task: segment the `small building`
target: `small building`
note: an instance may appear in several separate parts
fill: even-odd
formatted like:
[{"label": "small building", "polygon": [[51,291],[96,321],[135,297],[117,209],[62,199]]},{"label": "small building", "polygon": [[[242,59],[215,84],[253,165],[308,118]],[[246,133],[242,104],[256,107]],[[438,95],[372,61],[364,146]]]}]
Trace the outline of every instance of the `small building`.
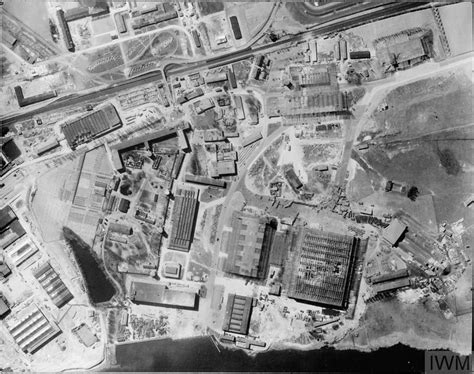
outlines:
[{"label": "small building", "polygon": [[406,225],[399,220],[398,219],[394,219],[390,224],[390,225],[383,230],[383,238],[389,242],[392,246],[396,246],[407,229],[407,225]]},{"label": "small building", "polygon": [[185,175],[185,182],[198,184],[211,186],[213,187],[226,188],[226,182],[221,180],[216,180],[216,179],[204,176],[197,176],[189,174]]},{"label": "small building", "polygon": [[176,262],[168,262],[164,264],[163,271],[163,275],[167,278],[180,279],[181,277],[182,265]]},{"label": "small building", "polygon": [[0,320],[4,318],[10,313],[10,309],[3,295],[0,295]]},{"label": "small building", "polygon": [[350,59],[369,59],[371,58],[371,54],[370,51],[366,50],[368,51],[354,51],[350,52],[349,57],[350,55]]},{"label": "small building", "polygon": [[33,243],[28,242],[21,245],[16,246],[11,250],[8,251],[7,254],[13,264],[17,267],[24,263],[39,251]]},{"label": "small building", "polygon": [[285,176],[288,182],[293,189],[296,190],[300,189],[303,185],[302,183],[296,174],[296,173],[293,168],[291,168],[285,171]]},{"label": "small building", "polygon": [[118,208],[119,211],[126,214],[128,211],[130,207],[130,200],[123,198],[121,198]]},{"label": "small building", "polygon": [[124,14],[120,13],[116,13],[114,16],[115,21],[117,28],[117,30],[120,32],[118,33],[123,33],[127,32],[127,27],[124,20]]},{"label": "small building", "polygon": [[233,89],[237,88],[237,83],[236,79],[235,74],[233,71],[233,69],[229,69],[227,72],[227,76],[229,83],[230,87]]},{"label": "small building", "polygon": [[317,171],[322,172],[327,171],[329,170],[328,165],[319,165],[316,167]]},{"label": "small building", "polygon": [[245,112],[244,110],[241,96],[234,96],[234,98],[237,114],[236,112],[237,118],[237,119],[242,120],[246,119],[245,118]]},{"label": "small building", "polygon": [[132,227],[124,224],[116,223],[110,223],[109,226],[109,232],[120,233],[118,234],[126,235],[128,236],[133,234],[133,232]]},{"label": "small building", "polygon": [[340,39],[339,42],[340,50],[340,54],[341,60],[346,60],[348,56],[347,49],[347,44],[346,40],[342,39]]},{"label": "small building", "polygon": [[227,81],[228,78],[226,73],[224,72],[220,72],[222,73],[212,74],[208,75],[205,80],[206,84],[210,84],[222,82]]},{"label": "small building", "polygon": [[279,284],[273,284],[270,289],[269,294],[270,295],[276,296],[280,296],[281,292],[281,285]]},{"label": "small building", "polygon": [[0,258],[0,282],[6,278],[11,274],[11,270],[1,257]]},{"label": "small building", "polygon": [[199,34],[197,31],[198,30],[193,30],[192,33],[193,38],[196,48],[200,48],[201,46],[201,42]]},{"label": "small building", "polygon": [[201,114],[205,112],[210,109],[214,108],[216,106],[211,98],[205,98],[207,99],[203,99],[195,103],[194,104],[197,114]]},{"label": "small building", "polygon": [[82,324],[74,328],[72,331],[78,338],[81,343],[87,347],[91,347],[92,346],[97,342],[100,340],[97,337],[85,323],[82,323]]},{"label": "small building", "polygon": [[391,281],[403,278],[407,278],[409,275],[409,273],[407,269],[399,269],[401,270],[394,271],[371,277],[370,280],[372,284],[382,283],[384,282]]},{"label": "small building", "polygon": [[227,302],[226,310],[224,320],[223,329],[225,332],[229,332],[237,334],[247,335],[249,327],[251,317],[253,302],[253,297],[247,297],[234,294],[229,294]]},{"label": "small building", "polygon": [[240,26],[238,20],[236,16],[231,16],[229,19],[230,21],[234,36],[234,37],[236,40],[240,40],[242,38],[242,34],[240,28]]},{"label": "small building", "polygon": [[36,148],[37,154],[39,156],[43,155],[43,154],[48,152],[58,147],[59,147],[60,144],[56,138],[52,138],[47,141],[41,144]]},{"label": "small building", "polygon": [[242,139],[242,145],[244,148],[262,139],[262,134],[258,131]]},{"label": "small building", "polygon": [[217,171],[220,176],[225,175],[235,175],[236,173],[236,165],[235,161],[231,160],[226,160],[228,161],[218,161],[217,164]]},{"label": "small building", "polygon": [[410,279],[406,277],[388,282],[384,282],[374,285],[373,289],[376,294],[382,294],[380,293],[390,292],[403,288],[411,286]]}]

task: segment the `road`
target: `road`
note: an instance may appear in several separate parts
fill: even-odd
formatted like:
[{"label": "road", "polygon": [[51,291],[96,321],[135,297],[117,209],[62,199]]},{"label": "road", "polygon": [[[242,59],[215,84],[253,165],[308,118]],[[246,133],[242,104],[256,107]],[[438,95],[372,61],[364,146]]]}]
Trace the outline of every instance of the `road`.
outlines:
[{"label": "road", "polygon": [[[229,53],[209,59],[204,60],[193,63],[188,63],[184,66],[174,64],[170,64],[164,67],[165,77],[188,74],[193,72],[225,65],[233,63],[250,57],[256,54],[261,54],[266,53],[312,38],[322,35],[344,30],[355,26],[389,17],[406,12],[417,10],[424,7],[429,6],[429,3],[410,2],[402,3],[391,3],[363,14],[354,16],[341,22],[334,22],[316,27],[316,28],[283,38],[278,41],[260,46]],[[70,95],[38,108],[22,113],[5,117],[0,119],[2,126],[10,126],[19,121],[28,119],[34,116],[48,111],[60,109],[68,106],[82,104],[88,101],[95,100],[105,100],[118,92],[140,85],[164,79],[162,71],[155,71],[105,88],[101,90],[84,94]]]}]

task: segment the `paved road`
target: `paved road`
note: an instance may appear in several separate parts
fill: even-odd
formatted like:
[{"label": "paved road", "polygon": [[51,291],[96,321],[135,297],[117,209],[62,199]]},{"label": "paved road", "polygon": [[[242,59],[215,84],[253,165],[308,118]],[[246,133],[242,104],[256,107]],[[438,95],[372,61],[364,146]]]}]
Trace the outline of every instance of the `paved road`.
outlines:
[{"label": "paved road", "polygon": [[[386,18],[398,14],[419,9],[428,6],[429,3],[423,2],[408,2],[406,3],[389,3],[367,13],[355,16],[340,22],[335,21],[329,24],[322,25],[310,30],[286,37],[276,42],[242,50],[226,54],[213,58],[193,63],[188,63],[184,66],[173,64],[168,65],[164,69],[165,77],[187,74],[196,71],[225,65],[239,61],[257,54],[267,53],[278,49],[307,39],[316,37],[321,35],[343,30],[376,20]],[[2,118],[1,122],[3,126],[10,126],[16,122],[27,119],[47,111],[59,109],[67,106],[80,104],[88,101],[100,99],[104,100],[119,92],[136,86],[163,79],[162,71],[155,71],[142,76],[136,77],[121,83],[107,87],[99,91],[80,95],[72,95],[64,97],[42,107],[34,109],[28,112]]]}]

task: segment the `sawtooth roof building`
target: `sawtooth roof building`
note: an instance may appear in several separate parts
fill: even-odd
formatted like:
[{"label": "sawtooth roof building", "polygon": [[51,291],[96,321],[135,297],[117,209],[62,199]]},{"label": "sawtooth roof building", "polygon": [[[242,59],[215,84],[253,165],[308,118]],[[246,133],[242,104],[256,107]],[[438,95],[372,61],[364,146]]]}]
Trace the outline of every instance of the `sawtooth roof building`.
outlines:
[{"label": "sawtooth roof building", "polygon": [[290,276],[288,287],[288,296],[297,300],[314,304],[344,310],[347,306],[351,281],[353,274],[356,253],[360,244],[360,240],[354,237],[300,227],[299,236],[292,249],[289,264],[286,271]]},{"label": "sawtooth roof building", "polygon": [[224,319],[223,329],[225,332],[229,332],[237,334],[246,335],[248,334],[249,325],[251,317],[253,302],[253,298],[249,297],[242,296],[234,294],[230,294],[228,297],[225,316]]},{"label": "sawtooth roof building", "polygon": [[78,118],[72,120],[61,125],[61,128],[70,147],[74,149],[79,145],[90,141],[116,129],[122,126],[121,120],[115,108],[112,104],[108,104],[101,108],[101,109],[90,112]]},{"label": "sawtooth roof building", "polygon": [[20,316],[11,316],[15,319],[11,319],[5,324],[9,332],[22,351],[26,353],[34,353],[47,344],[58,335],[62,332],[55,322],[50,321],[36,305],[34,305],[22,312]]},{"label": "sawtooth roof building", "polygon": [[47,262],[34,271],[34,276],[38,281],[54,303],[56,307],[61,308],[74,298],[69,290],[56,272],[52,267],[49,262]]},{"label": "sawtooth roof building", "polygon": [[172,213],[172,226],[168,248],[174,250],[188,252],[192,243],[199,202],[198,201],[198,192],[186,189],[178,189],[176,192],[175,200]]}]

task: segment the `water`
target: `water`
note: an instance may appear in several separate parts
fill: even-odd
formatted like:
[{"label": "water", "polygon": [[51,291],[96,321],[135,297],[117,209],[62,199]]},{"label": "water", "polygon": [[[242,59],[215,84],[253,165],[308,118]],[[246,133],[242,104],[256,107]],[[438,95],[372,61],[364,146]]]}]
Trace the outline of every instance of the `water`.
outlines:
[{"label": "water", "polygon": [[393,347],[380,349],[374,352],[364,353],[353,350],[339,351],[329,348],[309,351],[289,350],[264,352],[250,358],[243,350],[234,350],[222,349],[220,354],[208,336],[174,341],[170,339],[124,344],[116,346],[116,357],[119,367],[115,367],[106,371],[296,371],[319,372],[346,372],[375,373],[385,372],[394,373],[412,373],[423,372],[424,358],[424,352],[399,344]]},{"label": "water", "polygon": [[99,303],[108,301],[115,295],[115,290],[109,279],[107,277],[92,254],[89,246],[78,236],[71,230],[65,227],[63,230],[65,238],[68,243],[71,247],[75,258],[80,268],[85,281],[88,294],[92,303]]}]

